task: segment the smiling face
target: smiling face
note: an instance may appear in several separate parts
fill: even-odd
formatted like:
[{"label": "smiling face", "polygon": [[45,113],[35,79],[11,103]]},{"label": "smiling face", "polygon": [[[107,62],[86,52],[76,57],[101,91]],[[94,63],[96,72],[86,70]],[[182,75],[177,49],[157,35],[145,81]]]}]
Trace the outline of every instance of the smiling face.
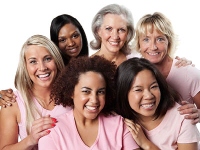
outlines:
[{"label": "smiling face", "polygon": [[146,59],[147,59],[151,62],[155,64],[161,63],[168,55],[168,44],[169,44],[168,40],[165,35],[164,35],[160,32],[159,32],[154,28],[152,33],[151,33],[147,31],[147,34],[145,35],[140,35],[139,39],[140,51],[141,55]]},{"label": "smiling face", "polygon": [[160,101],[161,96],[159,87],[157,82],[154,76],[151,71],[145,69],[138,73],[134,80],[130,90],[128,94],[128,100],[131,108],[139,114],[141,115],[139,117],[142,119],[148,118],[153,119],[154,117],[154,115]]},{"label": "smiling face", "polygon": [[35,45],[32,45],[27,47],[25,54],[26,65],[28,73],[33,83],[34,88],[38,87],[42,87],[49,88],[52,83],[54,80],[57,74],[57,68],[54,60],[52,56],[49,52],[45,47],[43,47]]},{"label": "smiling face", "polygon": [[119,51],[123,46],[127,39],[128,31],[127,27],[127,23],[125,19],[122,15],[110,14],[106,14],[103,19],[103,22],[99,30],[98,29],[98,34],[100,37],[102,42],[101,47],[101,49],[106,50],[112,52],[119,52]]},{"label": "smiling face", "polygon": [[74,114],[75,116],[79,116],[80,118],[85,119],[91,120],[96,119],[98,115],[104,107],[105,103],[106,87],[106,83],[102,75],[98,73],[90,71],[85,73],[84,73],[79,76],[79,81],[77,85],[75,86],[74,91],[72,98],[74,102]]},{"label": "smiling face", "polygon": [[81,51],[82,47],[82,37],[80,32],[73,24],[69,23],[70,24],[65,24],[60,30],[58,36],[58,38],[59,44],[58,44],[61,51],[62,51],[67,55],[71,57],[75,57],[78,56]]}]

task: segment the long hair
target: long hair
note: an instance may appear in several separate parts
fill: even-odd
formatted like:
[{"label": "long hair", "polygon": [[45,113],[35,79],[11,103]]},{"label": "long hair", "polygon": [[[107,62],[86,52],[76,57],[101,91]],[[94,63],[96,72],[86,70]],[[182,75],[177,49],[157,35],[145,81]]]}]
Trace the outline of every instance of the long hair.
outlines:
[{"label": "long hair", "polygon": [[[51,23],[50,30],[50,37],[53,42],[59,47],[59,43],[58,38],[59,32],[62,27],[67,24],[73,24],[80,32],[82,39],[83,46],[82,47],[80,54],[77,56],[88,56],[89,54],[88,41],[84,30],[82,26],[77,19],[67,14],[63,14],[54,18]],[[71,58],[59,49],[62,56],[63,60],[66,66],[69,61],[70,59]]]},{"label": "long hair", "polygon": [[52,56],[55,61],[55,63],[57,67],[58,73],[64,68],[64,64],[62,60],[62,58],[56,45],[46,37],[42,35],[34,35],[29,38],[28,39],[23,45],[20,53],[18,65],[15,77],[14,85],[15,83],[15,88],[20,92],[25,104],[26,114],[26,124],[27,134],[29,134],[32,123],[36,118],[36,115],[41,115],[37,110],[36,106],[34,104],[33,99],[32,88],[34,83],[32,81],[28,73],[26,65],[25,53],[28,47],[32,45],[34,45],[44,47],[47,49]]}]

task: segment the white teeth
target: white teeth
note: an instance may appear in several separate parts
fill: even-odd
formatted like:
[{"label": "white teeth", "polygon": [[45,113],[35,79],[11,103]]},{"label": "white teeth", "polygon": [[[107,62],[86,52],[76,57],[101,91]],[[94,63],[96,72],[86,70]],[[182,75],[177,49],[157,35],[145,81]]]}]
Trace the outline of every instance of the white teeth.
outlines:
[{"label": "white teeth", "polygon": [[50,75],[49,72],[48,74],[38,75],[39,78],[44,78]]},{"label": "white teeth", "polygon": [[149,55],[153,55],[154,56],[159,54],[157,53],[148,53]]},{"label": "white teeth", "polygon": [[90,110],[94,110],[98,107],[97,106],[93,107],[95,106],[85,106],[85,107]]},{"label": "white teeth", "polygon": [[119,44],[119,42],[110,42],[111,45],[115,45]]},{"label": "white teeth", "polygon": [[149,108],[153,106],[155,104],[151,103],[153,104],[146,104],[140,105],[145,108]]}]

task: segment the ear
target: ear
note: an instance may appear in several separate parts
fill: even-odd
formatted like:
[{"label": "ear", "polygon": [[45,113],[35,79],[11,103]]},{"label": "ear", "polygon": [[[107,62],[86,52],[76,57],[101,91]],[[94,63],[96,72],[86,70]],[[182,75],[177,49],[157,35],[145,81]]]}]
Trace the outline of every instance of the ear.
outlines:
[{"label": "ear", "polygon": [[74,99],[74,92],[71,96],[72,99]]}]

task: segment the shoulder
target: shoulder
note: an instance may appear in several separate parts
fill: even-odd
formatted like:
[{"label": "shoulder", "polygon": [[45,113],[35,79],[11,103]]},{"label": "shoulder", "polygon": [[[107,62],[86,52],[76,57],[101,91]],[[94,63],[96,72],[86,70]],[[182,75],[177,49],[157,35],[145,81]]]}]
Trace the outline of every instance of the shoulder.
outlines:
[{"label": "shoulder", "polygon": [[111,127],[118,126],[123,126],[124,122],[122,121],[124,120],[123,117],[117,114],[109,114],[111,115],[108,115],[104,116],[106,115],[101,115],[100,117],[103,122],[104,125],[113,126]]}]

